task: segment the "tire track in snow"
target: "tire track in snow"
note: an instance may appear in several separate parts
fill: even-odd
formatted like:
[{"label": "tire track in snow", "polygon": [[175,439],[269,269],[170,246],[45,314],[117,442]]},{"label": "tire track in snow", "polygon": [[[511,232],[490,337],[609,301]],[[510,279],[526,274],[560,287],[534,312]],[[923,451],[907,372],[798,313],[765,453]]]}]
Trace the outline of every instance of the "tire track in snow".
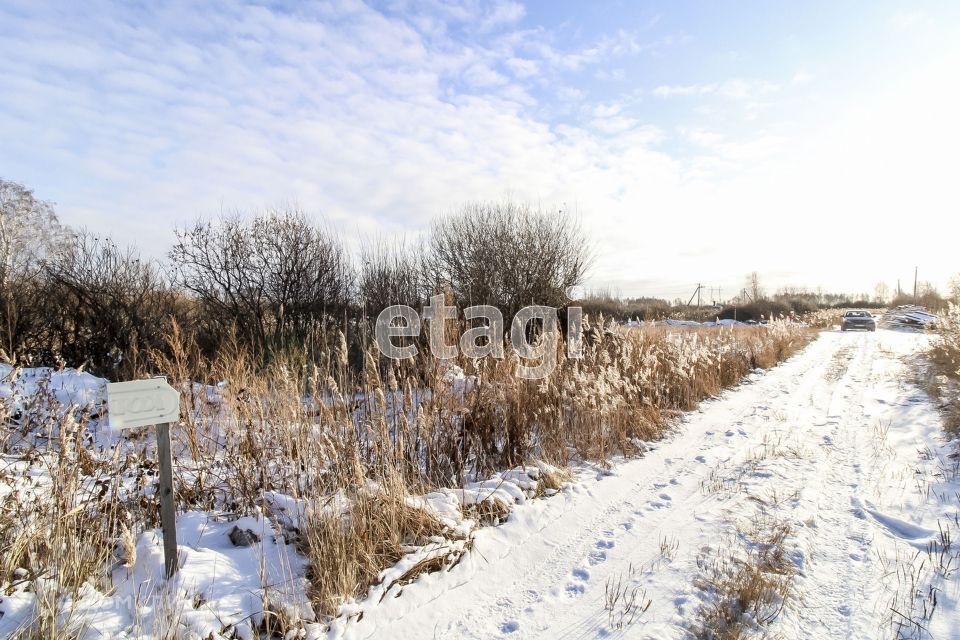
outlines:
[{"label": "tire track in snow", "polygon": [[[865,629],[875,622],[875,612],[850,606],[872,574],[869,557],[871,529],[858,506],[859,494],[870,465],[863,450],[865,434],[864,394],[875,359],[889,356],[876,349],[877,334],[850,335],[825,333],[802,353],[764,375],[758,375],[687,415],[675,434],[643,458],[617,464],[611,476],[582,479],[576,488],[562,495],[516,507],[506,524],[477,533],[475,552],[448,573],[428,575],[404,589],[403,596],[367,610],[363,619],[346,630],[348,637],[526,638],[683,637],[702,597],[692,580],[697,571],[695,559],[701,548],[730,534],[742,503],[725,495],[700,490],[712,477],[799,492],[784,508],[794,517],[806,516],[800,535],[805,544],[796,606],[784,612],[782,628],[788,637],[865,637]],[[640,574],[632,584],[645,588],[653,603],[642,620],[623,630],[609,629],[604,608],[605,581],[630,573],[631,567]],[[813,456],[777,467],[784,477],[747,476],[753,452],[777,437],[791,437]],[[659,560],[662,539],[675,539],[679,545],[675,561]],[[841,376],[830,375],[835,356],[853,345]]]},{"label": "tire track in snow", "polygon": [[807,558],[797,582],[803,597],[779,625],[792,628],[790,635],[796,637],[813,632],[816,637],[863,637],[864,627],[873,627],[874,615],[855,608],[865,600],[853,595],[869,581],[869,533],[866,524],[855,514],[857,495],[863,481],[863,464],[860,442],[864,424],[863,401],[864,375],[874,356],[875,342],[869,334],[857,336],[856,351],[847,360],[845,370],[835,383],[828,379],[821,382],[821,394],[827,396],[826,406],[820,407],[814,397],[811,404],[819,414],[810,426],[810,441],[819,441],[819,454],[809,476],[812,480],[804,488],[810,503],[798,507],[811,513],[803,532],[807,534]]},{"label": "tire track in snow", "polygon": [[[540,598],[533,605],[517,606],[518,599],[507,595],[501,596],[496,607],[485,607],[477,618],[468,613],[452,627],[440,630],[438,637],[492,638],[496,629],[508,631],[511,637],[542,637],[549,638],[594,637],[597,623],[605,621],[604,590],[607,580],[628,572],[631,565],[638,570],[654,566],[660,554],[661,540],[691,526],[690,517],[705,500],[699,489],[715,467],[705,460],[724,464],[738,451],[747,451],[754,440],[747,439],[755,430],[752,422],[769,422],[770,400],[785,393],[788,389],[768,373],[745,383],[741,389],[729,391],[690,414],[675,436],[647,458],[629,463],[642,465],[643,479],[632,486],[640,491],[636,499],[618,500],[608,506],[601,516],[581,529],[581,537],[550,561],[548,569],[540,565],[507,587],[508,595],[523,592],[532,583],[551,585],[546,591],[552,598]],[[616,550],[605,557],[611,562],[606,566],[586,567],[583,559],[597,531],[615,539]],[[807,380],[809,371],[822,368],[822,359],[805,360],[780,366],[794,369],[794,379]],[[748,391],[764,400],[758,403],[736,402],[737,395]],[[566,602],[558,598],[561,592],[557,585],[568,579],[565,592],[581,601]],[[596,492],[603,501],[605,485],[610,479],[597,483]],[[501,625],[477,624],[480,620],[503,618]],[[574,621],[566,625],[556,623],[574,610]],[[696,456],[690,454],[690,440],[698,443]],[[619,475],[629,478],[629,470]]]}]

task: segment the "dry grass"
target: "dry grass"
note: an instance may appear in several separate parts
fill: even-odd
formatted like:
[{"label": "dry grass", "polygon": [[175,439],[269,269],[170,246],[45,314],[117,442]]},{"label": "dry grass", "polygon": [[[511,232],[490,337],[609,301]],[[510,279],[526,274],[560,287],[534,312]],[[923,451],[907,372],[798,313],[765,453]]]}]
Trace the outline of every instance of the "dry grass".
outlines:
[{"label": "dry grass", "polygon": [[935,341],[928,354],[934,373],[929,382],[928,387],[932,397],[941,399],[944,403],[944,426],[948,434],[956,438],[960,438],[960,307],[952,304],[948,311],[940,316],[937,325],[939,339]]},{"label": "dry grass", "polygon": [[719,546],[698,558],[698,566],[705,574],[698,586],[712,593],[713,602],[699,609],[697,622],[692,628],[696,637],[713,640],[735,640],[744,638],[776,619],[790,594],[796,567],[786,555],[785,541],[792,531],[788,524],[768,519],[760,519],[747,530],[740,530],[733,546]]},{"label": "dry grass", "polygon": [[309,510],[300,542],[301,550],[309,561],[309,578],[312,585],[311,599],[320,615],[333,616],[344,599],[361,596],[368,586],[379,582],[380,572],[396,564],[409,551],[447,533],[438,519],[428,511],[408,504],[403,486],[399,485],[370,492],[362,491],[351,497],[348,505],[343,510],[328,506]]},{"label": "dry grass", "polygon": [[31,422],[37,448],[6,450],[0,478],[0,584],[8,591],[22,587],[35,595],[35,610],[28,626],[18,632],[18,637],[31,640],[43,638],[68,638],[79,636],[82,629],[74,619],[72,604],[85,584],[107,590],[110,586],[110,570],[116,559],[115,550],[125,522],[137,520],[152,524],[151,505],[130,497],[119,477],[137,461],[135,454],[122,460],[116,455],[100,457],[91,451],[90,435],[86,428],[88,416],[48,404],[49,411],[34,411]]},{"label": "dry grass", "polygon": [[631,626],[638,616],[646,612],[652,604],[652,600],[647,597],[646,590],[635,584],[636,578],[634,567],[630,565],[626,575],[621,574],[608,580],[605,587],[605,609],[607,613],[608,625],[612,630],[621,630]]},{"label": "dry grass", "polygon": [[[813,328],[830,330],[840,327],[842,316],[848,311],[858,309],[852,307],[850,308],[822,309],[802,315],[802,320]],[[882,313],[882,311],[873,310],[872,313]]]},{"label": "dry grass", "polygon": [[842,316],[845,311],[844,309],[822,309],[804,315],[802,320],[814,328],[821,329],[825,329],[829,330],[840,326]]},{"label": "dry grass", "polygon": [[[813,333],[796,325],[690,331],[647,330],[624,332],[597,325],[589,326],[583,360],[566,360],[562,343],[557,344],[558,367],[547,379],[535,381],[516,378],[517,358],[455,362],[472,383],[461,389],[451,379],[449,365],[436,360],[383,361],[368,352],[362,373],[351,373],[342,339],[324,353],[276,353],[265,368],[230,340],[216,358],[204,359],[193,342],[174,327],[166,356],[152,354],[154,369],[183,391],[184,419],[174,429],[176,498],[180,510],[202,510],[234,516],[263,512],[277,519],[308,558],[315,612],[332,616],[345,598],[362,596],[401,556],[435,536],[452,536],[432,513],[410,504],[406,498],[443,487],[452,487],[539,459],[562,468],[575,456],[605,463],[613,454],[634,454],[668,430],[671,416],[736,383],[754,368],[772,366],[809,343]],[[154,444],[149,434],[132,433],[113,449],[96,448],[90,434],[92,408],[65,410],[41,392],[27,413],[8,404],[0,443],[4,460],[0,477],[0,587],[51,580],[63,594],[74,594],[88,578],[100,589],[110,589],[110,568],[130,561],[130,540],[157,523]],[[466,515],[494,524],[508,516],[509,506],[491,501],[466,509]],[[535,493],[554,493],[566,480],[562,471],[542,471]],[[300,513],[284,512],[272,498],[281,493],[300,505]],[[443,564],[432,560],[423,571]]]}]

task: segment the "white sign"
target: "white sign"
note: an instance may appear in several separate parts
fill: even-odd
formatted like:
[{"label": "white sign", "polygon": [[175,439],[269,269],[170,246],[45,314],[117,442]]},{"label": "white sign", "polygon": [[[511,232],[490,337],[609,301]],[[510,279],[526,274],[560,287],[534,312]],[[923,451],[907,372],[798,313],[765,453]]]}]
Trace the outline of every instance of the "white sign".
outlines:
[{"label": "white sign", "polygon": [[125,429],[142,426],[176,422],[180,419],[180,394],[162,378],[151,379],[107,384],[107,399],[110,424],[113,428]]}]

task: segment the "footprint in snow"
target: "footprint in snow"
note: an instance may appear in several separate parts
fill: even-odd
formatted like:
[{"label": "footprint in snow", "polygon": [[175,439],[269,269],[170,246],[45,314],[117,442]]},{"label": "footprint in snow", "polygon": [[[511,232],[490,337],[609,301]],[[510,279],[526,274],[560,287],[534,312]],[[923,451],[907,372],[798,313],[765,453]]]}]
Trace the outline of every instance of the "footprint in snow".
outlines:
[{"label": "footprint in snow", "polygon": [[506,622],[501,625],[501,629],[502,633],[507,634],[511,634],[519,630],[520,626],[519,621],[511,620]]},{"label": "footprint in snow", "polygon": [[595,547],[602,549],[611,549],[615,546],[615,542],[611,540],[597,540]]},{"label": "footprint in snow", "polygon": [[697,462],[704,463],[706,462],[706,460],[705,456],[701,455],[697,455],[695,459]]},{"label": "footprint in snow", "polygon": [[860,545],[867,545],[867,540],[862,535],[858,534],[853,534],[848,536],[849,540],[856,543]]},{"label": "footprint in snow", "polygon": [[607,555],[606,551],[594,551],[589,554],[588,558],[588,562],[591,566],[595,566],[607,560]]},{"label": "footprint in snow", "polygon": [[573,577],[583,581],[589,581],[590,577],[590,573],[586,569],[582,568],[575,568],[572,572]]},{"label": "footprint in snow", "polygon": [[659,496],[660,499],[668,502],[672,500],[672,498],[669,494],[663,493],[662,492]]}]

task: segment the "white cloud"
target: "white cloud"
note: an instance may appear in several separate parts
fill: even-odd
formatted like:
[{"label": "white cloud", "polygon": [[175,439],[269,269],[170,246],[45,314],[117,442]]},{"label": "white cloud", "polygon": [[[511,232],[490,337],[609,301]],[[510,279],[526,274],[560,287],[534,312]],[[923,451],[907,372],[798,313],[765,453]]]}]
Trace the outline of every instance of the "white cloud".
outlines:
[{"label": "white cloud", "polygon": [[599,104],[593,108],[592,112],[595,117],[602,118],[614,116],[620,113],[623,108],[621,104]]},{"label": "white cloud", "polygon": [[675,96],[707,95],[715,92],[717,88],[717,84],[693,84],[691,85],[679,85],[675,86],[667,85],[663,85],[656,87],[653,91],[654,95],[661,98],[667,98]]},{"label": "white cloud", "polygon": [[889,23],[896,31],[904,31],[908,30],[925,19],[925,13],[920,10],[914,10],[912,11],[901,11],[896,13],[889,18]]},{"label": "white cloud", "polygon": [[738,100],[747,100],[774,93],[782,89],[780,84],[764,81],[749,80],[734,78],[718,83],[709,83],[685,85],[662,85],[655,88],[652,93],[659,98],[668,98],[676,96],[696,96],[719,95],[726,98]]},{"label": "white cloud", "polygon": [[607,134],[617,134],[625,132],[635,128],[641,123],[633,118],[622,116],[612,116],[610,117],[596,118],[590,123],[593,128]]},{"label": "white cloud", "polygon": [[513,57],[506,60],[504,64],[511,70],[516,77],[521,78],[528,78],[537,75],[540,71],[540,64],[538,61],[517,57]]},{"label": "white cloud", "polygon": [[493,8],[484,17],[481,22],[481,30],[486,31],[505,24],[511,24],[519,21],[525,16],[526,12],[525,8],[521,3],[509,2],[498,2],[494,3]]},{"label": "white cloud", "polygon": [[555,89],[555,94],[560,101],[565,102],[577,102],[582,100],[587,95],[582,90],[572,87],[562,86]]},{"label": "white cloud", "polygon": [[[675,282],[711,277],[737,285],[742,273],[755,269],[786,272],[802,264],[817,285],[816,266],[804,263],[813,243],[826,252],[840,251],[851,238],[863,236],[879,248],[921,236],[912,225],[898,225],[893,211],[940,216],[941,229],[926,247],[950,255],[945,238],[954,238],[952,154],[957,145],[957,92],[945,81],[958,60],[947,56],[900,93],[863,98],[817,121],[818,129],[787,133],[765,126],[771,108],[790,88],[809,82],[791,67],[780,82],[738,78],[693,84],[663,84],[652,91],[659,99],[690,96],[689,125],[680,129],[650,121],[633,97],[601,95],[593,86],[576,84],[564,70],[587,70],[586,77],[617,68],[619,58],[654,50],[628,31],[566,48],[544,28],[516,29],[518,10],[503,9],[486,36],[453,37],[454,27],[480,29],[492,8],[475,2],[396,5],[390,15],[350,2],[302,7],[291,13],[228,3],[188,7],[120,7],[111,12],[30,7],[32,18],[0,7],[0,84],[5,90],[0,109],[0,176],[27,181],[43,197],[53,198],[68,223],[110,231],[122,241],[136,241],[156,256],[166,250],[174,224],[227,209],[250,209],[290,199],[328,216],[347,238],[366,233],[417,233],[435,215],[467,200],[498,198],[505,193],[545,204],[564,203],[579,211],[599,250],[594,284],[620,282],[624,293],[642,293],[628,284],[656,272]],[[867,210],[880,223],[861,228],[837,216],[849,210]],[[679,257],[676,240],[693,235],[703,255]],[[733,109],[763,121],[728,128],[724,109]],[[563,122],[546,118],[551,93],[564,102]],[[826,285],[842,276],[824,272]],[[672,46],[663,37],[651,47]]]},{"label": "white cloud", "polygon": [[626,79],[626,73],[624,69],[620,68],[615,68],[613,69],[598,69],[594,75],[598,80],[619,82]]},{"label": "white cloud", "polygon": [[468,68],[464,73],[464,77],[468,83],[475,87],[484,88],[506,85],[509,81],[505,76],[493,70],[483,63],[477,63]]}]

